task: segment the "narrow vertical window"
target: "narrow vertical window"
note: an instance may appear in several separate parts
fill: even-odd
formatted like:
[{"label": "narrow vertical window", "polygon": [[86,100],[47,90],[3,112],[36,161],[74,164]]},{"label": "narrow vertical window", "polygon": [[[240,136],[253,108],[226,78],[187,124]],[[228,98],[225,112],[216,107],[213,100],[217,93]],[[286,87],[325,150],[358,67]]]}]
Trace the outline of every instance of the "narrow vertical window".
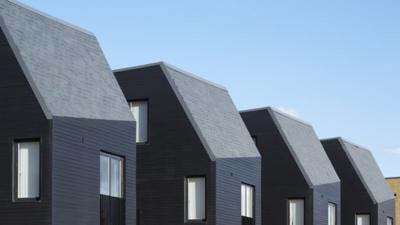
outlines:
[{"label": "narrow vertical window", "polygon": [[244,184],[242,184],[241,187],[241,215],[242,217],[253,218],[254,216],[254,187],[250,185]]},{"label": "narrow vertical window", "polygon": [[187,186],[187,220],[205,220],[206,218],[206,196],[205,177],[191,177],[186,180]]},{"label": "narrow vertical window", "polygon": [[101,155],[100,158],[100,194],[103,195],[110,195],[110,162],[109,157],[105,156],[106,155]]},{"label": "narrow vertical window", "polygon": [[370,215],[366,214],[357,214],[356,217],[356,225],[370,225]]},{"label": "narrow vertical window", "polygon": [[102,195],[109,196],[117,198],[123,198],[123,162],[122,158],[115,156],[107,154],[102,153],[100,157],[100,194]]},{"label": "narrow vertical window", "polygon": [[36,199],[40,197],[40,146],[39,142],[17,142],[16,145],[15,160],[16,158],[16,170],[15,168],[16,176],[15,180],[17,181],[16,187],[16,195],[17,199]]},{"label": "narrow vertical window", "polygon": [[336,220],[337,216],[336,209],[336,204],[330,203],[328,203],[328,225],[336,225]]},{"label": "narrow vertical window", "polygon": [[389,217],[387,217],[387,225],[393,225],[393,218]]},{"label": "narrow vertical window", "polygon": [[302,199],[293,199],[289,200],[289,225],[304,225],[304,200]]},{"label": "narrow vertical window", "polygon": [[139,143],[146,143],[148,140],[148,102],[146,101],[132,101],[134,102],[130,102],[130,107],[135,120],[136,120],[136,142]]}]

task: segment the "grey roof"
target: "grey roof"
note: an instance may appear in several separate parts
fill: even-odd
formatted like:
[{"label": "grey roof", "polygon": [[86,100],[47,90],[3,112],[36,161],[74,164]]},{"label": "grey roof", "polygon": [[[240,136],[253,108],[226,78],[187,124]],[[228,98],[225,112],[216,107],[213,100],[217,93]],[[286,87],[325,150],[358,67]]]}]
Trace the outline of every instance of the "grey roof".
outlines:
[{"label": "grey roof", "polygon": [[55,116],[97,119],[134,121],[130,111],[123,94],[106,60],[95,36],[91,33],[32,9],[20,3],[9,0],[0,0],[0,25],[15,55],[42,108],[49,119]]},{"label": "grey roof", "polygon": [[170,83],[193,125],[202,142],[212,159],[221,158],[254,157],[260,157],[259,153],[227,90],[225,88],[183,71],[163,62],[161,65]]},{"label": "grey roof", "polygon": [[389,200],[394,199],[393,193],[387,184],[384,177],[375,159],[370,151],[358,145],[352,143],[342,138],[335,138],[340,142],[343,149],[350,161],[353,167],[363,183],[371,197],[374,199],[375,203],[380,203]]},{"label": "grey roof", "polygon": [[159,62],[116,70],[113,72],[119,72],[132,70],[154,66],[160,66],[169,83],[183,108],[212,161],[213,160],[223,158],[260,157],[260,155],[251,137],[226,88],[189,73],[163,62]]},{"label": "grey roof", "polygon": [[292,154],[303,175],[310,186],[314,186],[340,182],[340,180],[324,149],[319,139],[312,126],[298,119],[270,107],[269,107],[259,109],[242,111],[242,112],[255,111],[266,111],[271,117],[278,128],[281,135],[284,139],[288,148]]}]

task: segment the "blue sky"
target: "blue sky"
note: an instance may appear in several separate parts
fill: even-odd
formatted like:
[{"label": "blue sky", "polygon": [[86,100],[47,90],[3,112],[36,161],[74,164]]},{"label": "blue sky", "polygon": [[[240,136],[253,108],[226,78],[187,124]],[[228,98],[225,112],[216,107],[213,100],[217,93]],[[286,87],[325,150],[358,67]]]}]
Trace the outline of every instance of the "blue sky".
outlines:
[{"label": "blue sky", "polygon": [[213,1],[209,0],[197,1],[184,0],[154,1],[116,0],[111,2],[103,0],[90,1],[74,0],[23,0],[22,2],[94,32],[100,42],[113,69],[158,61],[164,61],[227,87],[239,109],[267,106],[279,107],[313,124],[320,138],[341,136],[371,149],[386,176],[400,176],[400,22],[400,0],[373,1],[344,0],[328,1],[315,0],[305,1],[286,0],[272,1]]}]

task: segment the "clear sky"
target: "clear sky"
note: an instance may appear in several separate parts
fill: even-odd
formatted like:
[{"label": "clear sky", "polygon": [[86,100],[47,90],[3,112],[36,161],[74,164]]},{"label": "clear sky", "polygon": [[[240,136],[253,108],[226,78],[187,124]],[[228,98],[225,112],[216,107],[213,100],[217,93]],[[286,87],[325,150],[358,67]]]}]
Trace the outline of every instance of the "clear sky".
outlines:
[{"label": "clear sky", "polygon": [[337,0],[333,1],[319,0],[240,1],[224,0],[215,1],[173,0],[164,1],[108,0],[22,0],[22,2],[94,32],[97,36],[113,69],[160,61],[164,61],[227,87],[239,110],[267,106],[278,107],[291,113],[312,124],[321,138],[341,136],[371,149],[386,176],[400,176],[400,0],[372,0]]}]

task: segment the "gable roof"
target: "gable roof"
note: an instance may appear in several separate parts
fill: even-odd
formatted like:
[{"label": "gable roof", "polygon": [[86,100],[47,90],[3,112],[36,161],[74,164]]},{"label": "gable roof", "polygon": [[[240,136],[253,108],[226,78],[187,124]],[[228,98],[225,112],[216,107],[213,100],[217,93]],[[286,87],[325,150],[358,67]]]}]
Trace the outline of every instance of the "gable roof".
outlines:
[{"label": "gable roof", "polygon": [[113,72],[119,72],[149,67],[159,65],[162,70],[170,85],[178,99],[207,152],[211,160],[223,158],[260,157],[259,153],[247,129],[226,89],[219,85],[203,79],[194,75],[162,62],[116,70]]},{"label": "gable roof", "polygon": [[298,119],[269,107],[259,109],[240,111],[243,113],[254,111],[262,111],[266,112],[266,119],[268,115],[271,118],[278,129],[280,134],[283,138],[289,150],[300,169],[307,182],[310,186],[314,186],[340,182],[340,180],[324,149],[312,126]]},{"label": "gable roof", "polygon": [[96,119],[133,121],[133,117],[115,78],[112,73],[95,36],[91,33],[33,9],[18,2],[9,0],[0,0],[0,25],[18,61],[47,118],[50,119],[54,116]]},{"label": "gable roof", "polygon": [[350,161],[354,169],[371,197],[375,203],[380,203],[389,200],[394,199],[393,193],[390,189],[386,182],[384,177],[375,159],[370,151],[358,145],[352,143],[342,138],[334,138],[332,139],[321,140],[324,142],[329,141],[338,141],[340,144],[342,149]]}]

